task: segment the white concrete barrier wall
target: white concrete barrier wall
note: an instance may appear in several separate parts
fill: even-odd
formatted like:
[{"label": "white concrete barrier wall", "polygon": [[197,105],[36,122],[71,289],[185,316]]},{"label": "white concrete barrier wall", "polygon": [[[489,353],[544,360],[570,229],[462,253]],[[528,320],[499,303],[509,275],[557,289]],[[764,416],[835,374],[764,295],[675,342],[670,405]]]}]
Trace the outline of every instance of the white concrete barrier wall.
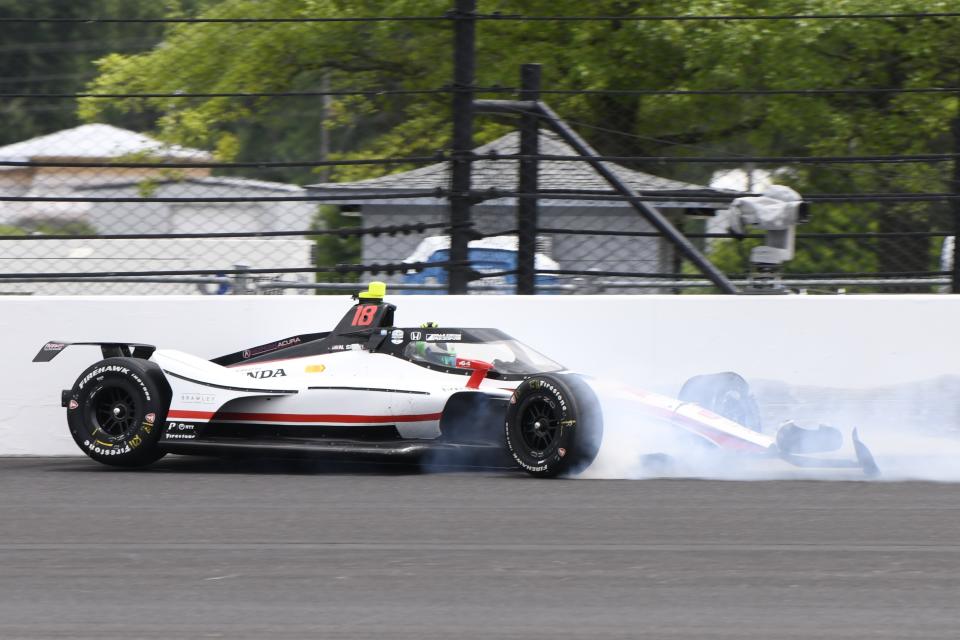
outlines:
[{"label": "white concrete barrier wall", "polygon": [[[387,299],[398,305],[397,324],[414,327],[432,320],[447,326],[498,327],[571,368],[674,394],[688,376],[726,370],[737,371],[749,379],[773,379],[793,384],[860,389],[919,381],[960,373],[957,333],[960,322],[960,298],[953,296],[745,296],[741,297],[711,296],[397,296]],[[64,410],[59,406],[60,390],[70,387],[81,370],[100,357],[95,347],[71,347],[50,363],[36,365],[30,361],[46,340],[108,340],[144,342],[186,351],[209,358],[295,334],[331,329],[352,303],[347,296],[172,297],[10,297],[0,299],[0,455],[80,455],[66,430]]]}]

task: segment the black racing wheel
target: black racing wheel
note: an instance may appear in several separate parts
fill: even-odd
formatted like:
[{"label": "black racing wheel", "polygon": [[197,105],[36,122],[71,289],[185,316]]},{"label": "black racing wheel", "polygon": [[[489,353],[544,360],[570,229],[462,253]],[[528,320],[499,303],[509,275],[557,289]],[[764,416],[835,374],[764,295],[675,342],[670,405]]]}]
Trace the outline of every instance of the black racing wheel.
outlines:
[{"label": "black racing wheel", "polygon": [[129,467],[144,466],[161,458],[165,454],[157,446],[170,401],[169,387],[158,365],[149,361],[133,358],[108,358],[93,365],[83,372],[74,385],[67,405],[68,423],[72,437],[81,449],[91,458],[107,465]]},{"label": "black racing wheel", "polygon": [[760,432],[762,428],[759,408],[746,380],[732,371],[691,377],[682,387],[678,397],[681,401],[694,403],[752,430]]},{"label": "black racing wheel", "polygon": [[573,375],[542,374],[529,378],[519,385],[511,398],[505,421],[505,431],[507,447],[515,462],[532,476],[551,477],[566,473],[576,473],[586,468],[597,455],[602,437],[602,414],[595,394],[583,380]]}]

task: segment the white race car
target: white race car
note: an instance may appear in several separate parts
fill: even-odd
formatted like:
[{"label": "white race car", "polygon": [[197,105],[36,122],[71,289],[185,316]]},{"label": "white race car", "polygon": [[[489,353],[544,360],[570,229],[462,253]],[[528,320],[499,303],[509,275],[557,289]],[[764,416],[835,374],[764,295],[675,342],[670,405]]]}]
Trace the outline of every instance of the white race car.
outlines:
[{"label": "white race car", "polygon": [[[342,455],[411,457],[502,451],[531,475],[545,477],[579,472],[594,460],[602,443],[603,411],[588,381],[495,328],[394,327],[395,305],[384,302],[385,284],[372,283],[332,332],[297,335],[209,360],[178,351],[125,342],[46,342],[33,361],[46,363],[71,344],[98,344],[105,358],[86,369],[62,396],[71,435],[85,453],[101,463],[126,467],[148,465],[166,454]],[[676,400],[644,391],[634,392],[636,412],[687,433],[704,447],[777,457],[802,466],[821,463],[806,455],[840,447],[840,433],[826,426],[812,432],[789,424],[772,435],[759,432],[759,418],[745,382],[733,373],[693,377]],[[876,473],[876,464],[853,433],[857,460],[839,463]]]}]

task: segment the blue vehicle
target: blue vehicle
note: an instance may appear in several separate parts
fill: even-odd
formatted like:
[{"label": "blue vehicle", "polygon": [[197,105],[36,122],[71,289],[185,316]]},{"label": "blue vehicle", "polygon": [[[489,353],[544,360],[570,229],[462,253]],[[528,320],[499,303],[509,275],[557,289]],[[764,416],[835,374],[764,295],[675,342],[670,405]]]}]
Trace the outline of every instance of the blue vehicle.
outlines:
[{"label": "blue vehicle", "polygon": [[[480,273],[495,273],[517,269],[518,261],[518,242],[515,236],[497,236],[469,242],[468,257],[474,270]],[[426,238],[422,241],[413,254],[403,261],[407,263],[421,262],[440,263],[448,261],[450,253],[450,236],[435,236]],[[424,284],[447,285],[448,275],[445,267],[429,267],[419,272],[410,270],[402,277],[401,284]],[[485,285],[498,285],[503,287],[502,291],[493,291],[496,293],[513,294],[517,281],[517,276],[513,274],[502,276],[493,276],[479,281]],[[537,253],[535,257],[535,270],[555,270],[560,268],[558,263],[544,254]],[[541,274],[536,276],[535,283],[537,287],[560,284],[560,279],[555,275]],[[401,291],[410,294],[444,294],[443,290],[418,290]],[[555,289],[548,292],[556,293]]]}]

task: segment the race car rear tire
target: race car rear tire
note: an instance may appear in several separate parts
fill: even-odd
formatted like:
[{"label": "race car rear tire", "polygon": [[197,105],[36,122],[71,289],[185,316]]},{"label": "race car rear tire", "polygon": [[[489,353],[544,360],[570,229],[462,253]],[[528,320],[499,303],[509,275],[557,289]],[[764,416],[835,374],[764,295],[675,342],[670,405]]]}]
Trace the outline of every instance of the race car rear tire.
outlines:
[{"label": "race car rear tire", "polygon": [[70,433],[77,444],[90,458],[107,465],[123,467],[145,466],[161,458],[165,453],[159,449],[158,444],[170,401],[170,389],[157,363],[135,358],[115,357],[97,362],[82,373],[73,386],[67,408],[67,416]]},{"label": "race car rear tire", "polygon": [[746,380],[732,371],[713,374],[695,376],[689,379],[682,387],[678,397],[681,401],[694,403],[759,433],[762,428],[759,408]]},{"label": "race car rear tire", "polygon": [[575,474],[586,468],[596,458],[602,438],[602,413],[596,396],[585,381],[574,375],[556,375],[544,374],[529,378],[519,385],[510,400],[505,421],[505,435],[508,450],[515,462],[530,475],[537,477],[552,477],[563,474]]}]

